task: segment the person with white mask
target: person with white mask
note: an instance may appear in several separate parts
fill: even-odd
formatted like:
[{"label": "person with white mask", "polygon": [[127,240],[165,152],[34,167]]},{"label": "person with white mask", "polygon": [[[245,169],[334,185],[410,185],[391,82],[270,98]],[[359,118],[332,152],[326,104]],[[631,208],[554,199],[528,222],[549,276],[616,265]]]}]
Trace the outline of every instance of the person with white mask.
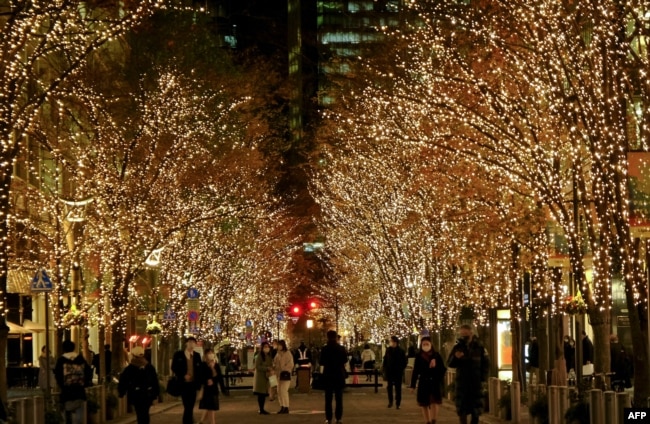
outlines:
[{"label": "person with white mask", "polygon": [[425,424],[436,424],[440,404],[442,404],[444,377],[446,372],[446,368],[442,357],[433,347],[430,337],[422,337],[420,344],[420,351],[416,356],[410,386],[411,392],[414,392],[417,384],[417,393],[416,398],[418,404],[421,408]]}]

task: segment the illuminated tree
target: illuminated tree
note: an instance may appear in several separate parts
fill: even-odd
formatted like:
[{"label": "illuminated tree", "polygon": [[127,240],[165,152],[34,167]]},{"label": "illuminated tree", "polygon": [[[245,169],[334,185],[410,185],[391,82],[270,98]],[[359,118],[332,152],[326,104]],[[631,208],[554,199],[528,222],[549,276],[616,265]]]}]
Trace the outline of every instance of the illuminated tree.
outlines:
[{"label": "illuminated tree", "polygon": [[[635,354],[635,370],[639,384],[635,389],[635,402],[648,397],[647,361],[647,283],[644,279],[641,260],[645,247],[630,234],[627,153],[632,149],[647,149],[648,96],[646,43],[648,31],[647,4],[631,1],[572,2],[536,1],[420,2],[415,6],[419,15],[410,28],[390,34],[399,47],[367,68],[366,87],[351,95],[387,110],[383,121],[367,120],[366,125],[387,133],[404,142],[417,141],[461,154],[493,175],[500,175],[508,188],[541,203],[566,235],[574,283],[585,293],[595,337],[597,373],[608,370],[611,297],[611,282],[614,275],[621,275],[625,283]],[[586,279],[585,260],[593,262],[593,281]]]},{"label": "illuminated tree", "polygon": [[[0,169],[0,253],[0,297],[3,302],[6,291],[7,261],[8,248],[6,244],[8,227],[7,221],[10,210],[10,197],[9,193],[14,164],[26,134],[34,123],[40,109],[68,78],[73,75],[97,49],[139,23],[142,18],[161,5],[160,1],[132,2],[119,5],[111,2],[89,2],[36,0],[32,1],[2,0],[0,4],[0,49],[3,53],[0,59],[0,153],[2,165]],[[0,368],[4,368],[7,327],[1,318],[0,339]],[[6,401],[5,374],[0,375],[0,397]],[[3,303],[0,308],[0,317],[4,318],[5,308]]]}]

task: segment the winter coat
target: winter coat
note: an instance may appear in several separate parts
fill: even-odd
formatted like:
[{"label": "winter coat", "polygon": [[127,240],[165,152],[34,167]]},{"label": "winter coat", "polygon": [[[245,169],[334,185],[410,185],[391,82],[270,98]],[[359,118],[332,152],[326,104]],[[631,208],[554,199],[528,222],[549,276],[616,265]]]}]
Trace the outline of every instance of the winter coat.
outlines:
[{"label": "winter coat", "polygon": [[361,358],[364,370],[365,369],[374,369],[375,359],[376,361],[374,352],[370,349],[365,349],[362,351]]},{"label": "winter coat", "polygon": [[55,378],[58,385],[61,390],[60,397],[60,402],[63,403],[70,401],[81,400],[86,400],[86,394],[85,387],[92,385],[92,369],[81,354],[77,355],[73,352],[66,353],[59,357],[55,365],[54,372]]},{"label": "winter coat", "polygon": [[382,370],[384,377],[387,381],[400,382],[402,381],[404,371],[407,365],[407,360],[406,353],[399,346],[387,348],[382,364]]},{"label": "winter coat", "polygon": [[[173,355],[171,367],[172,372],[180,382],[185,382],[185,376],[188,371],[188,365],[185,350],[179,350]],[[194,372],[194,378],[192,382],[193,389],[198,390],[201,384],[201,380],[199,376],[202,364],[202,361],[199,353],[194,352],[192,357]]]},{"label": "winter coat", "polygon": [[[483,404],[482,383],[487,381],[489,366],[489,359],[486,351],[475,336],[473,339],[468,342],[460,340],[453,348],[450,354],[448,362],[448,366],[456,369],[455,394],[455,401],[458,414],[479,414],[482,412]],[[460,358],[456,358],[455,353],[460,351],[465,355]]]},{"label": "winter coat", "polygon": [[323,383],[326,389],[340,389],[345,386],[346,374],[345,366],[347,362],[347,353],[344,347],[335,342],[329,342],[322,348],[320,356],[320,365],[323,366],[323,371],[322,375]]},{"label": "winter coat", "polygon": [[[416,397],[419,405],[426,406],[432,403],[432,399],[436,403],[442,402],[444,383],[444,376],[447,370],[444,363],[442,356],[437,352],[432,351],[428,353],[422,351],[415,358],[413,372],[411,378],[410,387],[415,388],[418,381],[417,388],[417,393]],[[435,360],[435,368],[430,366],[431,360]]]},{"label": "winter coat", "polygon": [[592,363],[594,363],[594,347],[592,342],[587,335],[582,340],[583,365],[587,364],[587,362]]},{"label": "winter coat", "polygon": [[294,367],[294,363],[293,356],[289,351],[283,351],[278,351],[275,356],[273,362],[273,367],[279,380],[279,376],[282,371],[292,372]]},{"label": "winter coat", "polygon": [[159,383],[157,374],[155,369],[144,357],[138,356],[134,356],[131,360],[130,364],[123,370],[119,377],[118,390],[119,397],[127,396],[128,403],[134,405],[150,405],[159,395]]},{"label": "winter coat", "polygon": [[271,357],[270,353],[265,355],[261,352],[257,354],[255,361],[255,368],[254,377],[253,392],[256,394],[268,395],[269,389],[269,378],[268,373],[272,371],[273,367],[273,360]]}]

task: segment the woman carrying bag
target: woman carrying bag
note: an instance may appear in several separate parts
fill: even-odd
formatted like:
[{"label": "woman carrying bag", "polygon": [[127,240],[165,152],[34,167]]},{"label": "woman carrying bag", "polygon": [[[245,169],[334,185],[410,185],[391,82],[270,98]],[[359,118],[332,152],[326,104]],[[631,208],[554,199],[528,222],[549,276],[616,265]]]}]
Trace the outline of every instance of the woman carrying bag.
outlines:
[{"label": "woman carrying bag", "polygon": [[446,368],[444,361],[439,353],[434,350],[430,337],[422,337],[420,351],[415,359],[414,367],[410,384],[410,391],[414,392],[417,382],[417,392],[416,396],[418,404],[421,408],[425,424],[436,424],[440,404],[442,404],[443,387]]},{"label": "woman carrying bag", "polygon": [[293,355],[288,351],[286,343],[283,339],[278,342],[277,352],[274,359],[273,366],[279,379],[278,384],[278,397],[281,408],[278,414],[289,414],[289,390],[291,382],[291,373],[294,367]]},{"label": "woman carrying bag", "polygon": [[273,365],[270,346],[268,342],[264,342],[261,346],[261,350],[255,359],[255,367],[253,391],[257,397],[260,415],[270,415],[264,408],[266,398],[269,394],[269,390],[270,384],[269,377],[273,376]]}]

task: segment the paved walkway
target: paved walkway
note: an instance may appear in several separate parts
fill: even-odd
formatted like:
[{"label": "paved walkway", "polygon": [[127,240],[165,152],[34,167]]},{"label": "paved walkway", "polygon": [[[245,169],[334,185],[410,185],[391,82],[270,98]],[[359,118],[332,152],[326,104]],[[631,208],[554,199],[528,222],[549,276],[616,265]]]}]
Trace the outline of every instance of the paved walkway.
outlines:
[{"label": "paved walkway", "polygon": [[[324,392],[314,391],[308,394],[291,394],[291,406],[289,415],[277,415],[261,416],[257,414],[256,398],[249,392],[233,391],[230,397],[222,396],[220,402],[221,410],[216,413],[216,423],[263,424],[283,423],[309,424],[324,423]],[[347,389],[344,395],[344,413],[342,421],[346,424],[360,423],[382,424],[423,423],[420,410],[416,403],[415,396],[405,389],[403,395],[403,403],[400,410],[388,409],[385,389],[376,394],[372,389],[362,388],[358,389]],[[151,423],[160,424],[182,424],[182,407],[178,401],[153,406]],[[440,411],[438,423],[459,423],[451,402],[445,401]],[[130,424],[135,422],[135,416],[130,416],[109,423],[114,424]],[[266,409],[270,412],[275,412],[280,408],[277,401],[267,403]],[[502,422],[495,418],[483,416],[480,422],[490,424]],[[197,423],[203,413],[197,408],[194,416]],[[528,423],[527,417],[521,423]]]}]

